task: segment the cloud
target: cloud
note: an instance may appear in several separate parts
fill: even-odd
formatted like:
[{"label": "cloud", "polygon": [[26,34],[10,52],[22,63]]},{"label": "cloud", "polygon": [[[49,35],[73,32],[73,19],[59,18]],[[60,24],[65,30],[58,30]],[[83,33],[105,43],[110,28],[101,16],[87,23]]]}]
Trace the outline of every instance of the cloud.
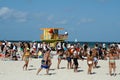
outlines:
[{"label": "cloud", "polygon": [[0,9],[0,18],[5,19],[9,18],[11,14],[9,14],[13,11],[11,10],[7,7],[3,7],[1,8]]},{"label": "cloud", "polygon": [[19,11],[15,11],[14,13],[13,11],[13,17],[19,22],[26,22],[27,20],[27,13]]},{"label": "cloud", "polygon": [[30,14],[32,19],[43,21],[47,21],[45,22],[49,21],[53,21],[54,17],[54,15],[52,15],[40,12],[36,12],[38,13],[34,13]]},{"label": "cloud", "polygon": [[36,20],[41,19],[44,17],[45,19],[44,15],[45,16],[47,15],[45,13],[37,12],[38,13],[34,13],[30,16],[34,19],[38,19]]},{"label": "cloud", "polygon": [[64,20],[56,22],[56,24],[58,24],[62,25],[67,24],[67,20]]},{"label": "cloud", "polygon": [[6,7],[2,7],[0,10],[0,16],[2,16],[8,13],[9,12],[11,11]]},{"label": "cloud", "polygon": [[80,19],[81,20],[77,23],[79,24],[84,23],[91,23],[95,21],[94,19],[88,18],[84,18]]},{"label": "cloud", "polygon": [[27,13],[25,12],[19,11],[12,9],[11,9],[7,7],[1,7],[0,10],[0,19],[5,20],[10,20],[8,19],[19,22],[23,22],[27,21]]}]

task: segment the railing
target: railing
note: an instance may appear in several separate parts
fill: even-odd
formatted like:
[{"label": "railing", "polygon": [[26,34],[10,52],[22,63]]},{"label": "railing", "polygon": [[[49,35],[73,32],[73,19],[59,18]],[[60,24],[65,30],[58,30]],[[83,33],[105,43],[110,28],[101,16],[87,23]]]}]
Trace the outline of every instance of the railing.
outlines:
[{"label": "railing", "polygon": [[[68,39],[68,35],[63,34],[59,34],[58,37],[58,38],[53,39],[55,38],[50,39],[48,40],[64,40]],[[44,35],[42,33],[40,36],[41,41],[42,40],[47,40],[49,39],[47,39],[46,39]]]},{"label": "railing", "polygon": [[68,37],[68,35],[63,34],[59,34],[58,37],[60,39],[66,40]]}]

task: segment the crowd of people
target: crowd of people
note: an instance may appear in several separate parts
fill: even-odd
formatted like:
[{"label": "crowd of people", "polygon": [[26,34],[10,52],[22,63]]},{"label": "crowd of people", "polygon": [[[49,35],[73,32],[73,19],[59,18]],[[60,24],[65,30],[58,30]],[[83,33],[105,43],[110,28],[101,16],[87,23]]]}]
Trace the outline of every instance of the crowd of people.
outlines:
[{"label": "crowd of people", "polygon": [[[61,48],[59,44],[57,49],[58,59],[58,63],[57,67],[59,70],[60,63],[62,59],[66,59],[68,61],[67,68],[70,69],[74,69],[74,72],[77,72],[78,66],[79,65],[78,60],[87,60],[88,68],[88,74],[92,74],[92,68],[97,68],[98,60],[109,60],[109,74],[112,75],[116,75],[115,71],[116,69],[116,64],[115,60],[120,58],[120,45],[118,44],[110,44],[107,46],[104,44],[99,44],[97,43],[93,46],[95,47],[88,47],[90,46],[86,43],[82,46],[81,47],[79,43],[77,44],[72,44],[66,47],[64,43],[62,47]],[[65,54],[65,58],[64,56]]]},{"label": "crowd of people", "polygon": [[[57,65],[57,69],[60,69],[60,64],[63,59],[66,60],[67,60],[67,69],[72,69],[75,71],[73,72],[78,72],[78,68],[79,64],[78,60],[87,60],[88,70],[88,74],[92,74],[92,70],[93,68],[97,68],[98,60],[109,60],[109,73],[110,75],[114,74],[115,76],[116,72],[115,74],[116,65],[115,60],[120,58],[120,45],[118,44],[110,44],[106,46],[106,44],[99,44],[97,43],[93,46],[95,47],[90,47],[87,42],[83,45],[80,45],[80,43],[68,44],[70,43],[62,42],[57,42],[56,47],[54,49],[58,58]],[[5,59],[15,60],[15,61],[20,59],[25,61],[25,64],[23,66],[23,70],[27,70],[29,62],[29,59],[30,57],[35,58],[42,58],[40,65],[41,63],[41,65],[36,74],[38,75],[40,71],[44,68],[46,69],[46,73],[49,74],[49,70],[51,65],[52,65],[51,57],[53,49],[51,48],[49,43],[43,42],[37,43],[39,42],[19,42],[15,43],[4,41],[5,42],[0,42],[0,57],[4,58]]]}]

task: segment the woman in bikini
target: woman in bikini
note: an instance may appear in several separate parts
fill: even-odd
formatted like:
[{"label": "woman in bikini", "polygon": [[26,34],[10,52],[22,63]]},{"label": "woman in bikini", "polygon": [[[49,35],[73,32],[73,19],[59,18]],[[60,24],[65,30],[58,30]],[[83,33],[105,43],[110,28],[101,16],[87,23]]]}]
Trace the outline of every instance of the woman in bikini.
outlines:
[{"label": "woman in bikini", "polygon": [[25,70],[27,70],[29,61],[30,53],[30,49],[28,48],[26,48],[24,53],[22,57],[22,60],[26,61],[25,62],[25,64],[23,66],[23,71],[25,67]]},{"label": "woman in bikini", "polygon": [[89,55],[88,53],[87,59],[88,69],[88,74],[91,74],[92,72],[93,64],[93,60],[94,60],[92,55],[92,51],[91,50]]},{"label": "woman in bikini", "polygon": [[114,48],[111,48],[109,52],[109,56],[108,54],[109,60],[109,73],[112,77],[112,69],[113,71],[113,75],[116,75],[115,71],[116,67],[115,58],[115,52]]}]

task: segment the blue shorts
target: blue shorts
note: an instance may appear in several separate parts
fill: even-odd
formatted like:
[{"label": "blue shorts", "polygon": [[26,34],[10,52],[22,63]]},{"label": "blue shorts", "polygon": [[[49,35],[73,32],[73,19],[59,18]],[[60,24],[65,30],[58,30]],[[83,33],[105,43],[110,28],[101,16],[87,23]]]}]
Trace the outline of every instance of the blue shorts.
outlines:
[{"label": "blue shorts", "polygon": [[69,57],[67,57],[67,61],[70,62],[71,62],[71,58]]},{"label": "blue shorts", "polygon": [[42,68],[48,69],[50,67],[47,65],[41,65],[41,69]]}]

